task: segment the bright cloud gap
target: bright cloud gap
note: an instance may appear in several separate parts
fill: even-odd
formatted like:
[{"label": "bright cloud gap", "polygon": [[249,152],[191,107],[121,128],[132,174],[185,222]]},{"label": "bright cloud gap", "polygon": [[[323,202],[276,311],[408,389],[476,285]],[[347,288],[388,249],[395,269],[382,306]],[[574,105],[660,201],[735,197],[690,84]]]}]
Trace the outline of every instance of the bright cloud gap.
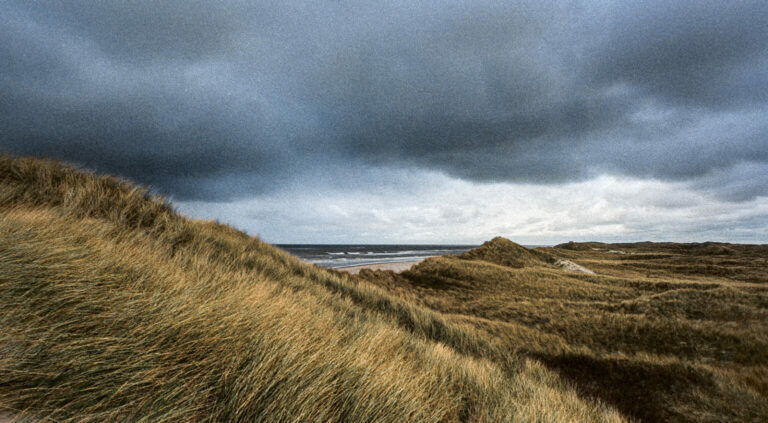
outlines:
[{"label": "bright cloud gap", "polygon": [[680,183],[605,175],[583,182],[555,185],[496,183],[479,183],[453,178],[435,172],[425,172],[419,175],[407,175],[419,181],[397,196],[385,189],[380,192],[339,187],[323,192],[293,188],[287,191],[229,202],[176,201],[182,212],[198,218],[219,219],[273,243],[414,243],[478,244],[499,234],[526,244],[547,245],[573,240],[630,241],[678,241],[699,242],[714,240],[748,243],[764,242],[768,237],[768,196],[751,199],[748,205],[721,200]]}]

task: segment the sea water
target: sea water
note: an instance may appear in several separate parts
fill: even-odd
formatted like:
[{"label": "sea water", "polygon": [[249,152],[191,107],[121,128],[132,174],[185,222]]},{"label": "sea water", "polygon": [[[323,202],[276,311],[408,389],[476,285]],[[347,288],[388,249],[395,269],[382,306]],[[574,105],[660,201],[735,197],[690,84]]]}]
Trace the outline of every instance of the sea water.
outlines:
[{"label": "sea water", "polygon": [[349,245],[331,244],[327,245],[317,244],[278,244],[276,246],[298,257],[304,261],[328,268],[337,268],[384,263],[399,262],[419,261],[431,256],[452,255],[457,255],[476,247],[476,245]]}]

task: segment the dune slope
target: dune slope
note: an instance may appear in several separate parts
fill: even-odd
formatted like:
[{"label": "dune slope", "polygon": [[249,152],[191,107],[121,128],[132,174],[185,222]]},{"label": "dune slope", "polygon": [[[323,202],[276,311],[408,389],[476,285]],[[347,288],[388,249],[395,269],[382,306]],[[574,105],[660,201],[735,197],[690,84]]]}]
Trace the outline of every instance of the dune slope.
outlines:
[{"label": "dune slope", "polygon": [[[576,385],[584,397],[595,397],[618,408],[625,416],[637,421],[654,422],[768,422],[768,247],[757,245],[648,243],[628,244],[566,244],[552,248],[530,250],[499,237],[462,256],[431,258],[402,273],[362,271],[359,277],[430,309],[442,313],[452,322],[471,325],[486,336],[522,356],[534,357]],[[550,265],[552,259],[577,263],[596,273],[573,272]]]},{"label": "dune slope", "polygon": [[577,390],[538,359],[518,355],[471,323],[461,322],[371,282],[304,264],[286,253],[224,225],[188,219],[175,213],[169,204],[138,187],[112,177],[91,174],[52,161],[1,156],[0,161],[0,411],[39,421],[200,421],[392,421],[450,422],[455,421],[625,421],[619,413]]}]

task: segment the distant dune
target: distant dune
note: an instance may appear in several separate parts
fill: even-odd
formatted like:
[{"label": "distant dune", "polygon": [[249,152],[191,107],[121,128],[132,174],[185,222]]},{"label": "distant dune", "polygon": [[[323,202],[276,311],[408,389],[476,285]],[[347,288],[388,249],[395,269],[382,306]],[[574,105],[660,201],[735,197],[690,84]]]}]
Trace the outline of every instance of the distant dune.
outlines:
[{"label": "distant dune", "polygon": [[401,272],[410,269],[413,265],[418,264],[421,260],[417,261],[393,262],[381,263],[377,263],[364,265],[336,268],[336,270],[353,274],[358,274],[362,269],[375,270],[387,270],[397,272]]},{"label": "distant dune", "polygon": [[[167,202],[117,178],[86,173],[53,161],[1,156],[0,169],[0,409],[37,421],[76,422],[229,422],[252,421],[297,422],[490,422],[767,421],[768,409],[768,247],[721,244],[567,244],[552,248],[527,249],[500,236],[460,256],[433,257],[392,270],[359,269],[359,275],[309,265],[282,251],[224,225],[181,217]],[[562,267],[566,260],[595,274]]]}]

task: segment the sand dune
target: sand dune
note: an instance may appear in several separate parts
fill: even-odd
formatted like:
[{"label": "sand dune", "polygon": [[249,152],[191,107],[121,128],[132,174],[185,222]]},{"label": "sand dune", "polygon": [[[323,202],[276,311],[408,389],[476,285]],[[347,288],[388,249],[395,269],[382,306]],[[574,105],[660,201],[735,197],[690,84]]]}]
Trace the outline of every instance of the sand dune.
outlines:
[{"label": "sand dune", "polygon": [[0,157],[0,410],[0,423],[26,418],[18,409],[45,422],[148,421],[163,423],[183,421],[401,421],[473,423],[527,421],[588,422],[664,422],[767,421],[768,412],[768,343],[765,306],[768,302],[768,245],[636,243],[631,244],[573,243],[531,250],[501,236],[461,255],[336,269],[353,274],[364,268],[395,270],[350,275],[317,267],[223,224],[188,219],[175,213],[171,204],[119,179],[82,172],[50,161]]}]

